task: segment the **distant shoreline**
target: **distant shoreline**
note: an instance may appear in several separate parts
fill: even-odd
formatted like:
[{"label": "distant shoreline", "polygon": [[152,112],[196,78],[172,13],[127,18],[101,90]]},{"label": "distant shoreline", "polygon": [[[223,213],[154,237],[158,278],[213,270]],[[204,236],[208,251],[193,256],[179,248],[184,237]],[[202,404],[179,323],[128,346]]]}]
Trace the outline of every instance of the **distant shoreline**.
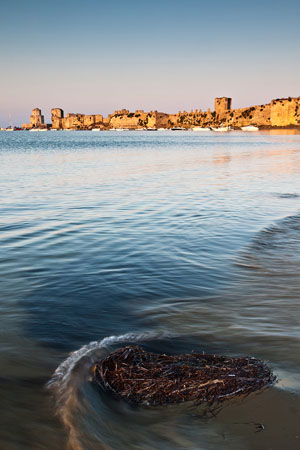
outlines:
[{"label": "distant shoreline", "polygon": [[[257,130],[252,131],[248,131],[243,130],[239,127],[234,127],[225,131],[230,132],[241,132],[245,134],[253,134],[263,132],[275,132],[277,131],[279,135],[281,131],[291,131],[287,134],[300,134],[300,125],[290,125],[288,126],[262,126]],[[183,128],[175,130],[170,128],[150,129],[141,129],[137,128],[125,129],[108,129],[110,128],[103,129],[99,129],[96,131],[103,132],[112,131],[121,132],[152,131],[189,131],[196,135],[200,135],[202,134],[192,130],[192,126],[191,128]],[[0,132],[17,131],[44,131],[42,132],[51,131],[87,131],[92,132],[92,129],[66,129],[38,128],[34,129],[10,128],[0,128]],[[212,130],[206,130],[207,133],[213,133],[218,134],[216,130],[210,129]]]},{"label": "distant shoreline", "polygon": [[189,112],[181,111],[175,114],[168,114],[163,112],[138,110],[131,112],[127,109],[117,110],[105,117],[100,114],[89,115],[78,113],[68,113],[64,116],[64,111],[60,108],[51,108],[51,124],[45,124],[43,115],[39,108],[33,108],[29,123],[21,125],[23,129],[50,129],[80,130],[135,129],[148,130],[163,129],[218,128],[227,127],[231,129],[249,127],[263,129],[285,129],[300,127],[300,97],[276,99],[267,104],[258,105],[245,108],[232,109],[232,99],[228,97],[215,98],[214,111],[209,110],[205,111],[196,109]]}]

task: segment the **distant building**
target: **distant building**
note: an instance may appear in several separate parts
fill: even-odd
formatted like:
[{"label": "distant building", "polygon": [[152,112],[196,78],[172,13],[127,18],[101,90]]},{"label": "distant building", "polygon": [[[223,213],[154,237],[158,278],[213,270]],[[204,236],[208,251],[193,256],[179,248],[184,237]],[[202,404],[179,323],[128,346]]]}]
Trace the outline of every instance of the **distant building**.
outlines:
[{"label": "distant building", "polygon": [[222,114],[226,111],[231,110],[232,100],[231,98],[226,97],[223,97],[219,98],[215,98],[215,112],[218,114]]},{"label": "distant building", "polygon": [[30,117],[30,123],[28,124],[22,124],[22,128],[26,129],[37,128],[46,128],[47,126],[44,122],[44,117],[41,113],[41,110],[38,108],[36,108],[32,110],[32,113]]},{"label": "distant building", "polygon": [[52,111],[51,112],[52,128],[57,129],[63,128],[62,127],[62,120],[64,117],[64,111],[60,108],[54,108],[50,110]]},{"label": "distant building", "polygon": [[44,126],[44,117],[41,113],[41,110],[38,108],[36,108],[32,110],[32,114],[30,117],[30,124],[31,124],[33,128],[38,128],[42,127],[43,124]]},{"label": "distant building", "polygon": [[60,108],[52,108],[51,111],[51,116],[52,120],[56,118],[60,118],[58,119],[64,118],[64,111]]}]

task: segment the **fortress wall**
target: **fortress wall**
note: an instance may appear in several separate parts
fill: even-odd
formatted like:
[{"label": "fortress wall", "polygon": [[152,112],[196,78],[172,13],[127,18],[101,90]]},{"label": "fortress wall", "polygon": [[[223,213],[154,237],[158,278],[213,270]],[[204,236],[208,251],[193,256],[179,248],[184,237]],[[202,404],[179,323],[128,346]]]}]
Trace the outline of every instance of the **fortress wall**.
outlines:
[{"label": "fortress wall", "polygon": [[102,123],[103,123],[103,115],[99,114],[98,114],[94,116],[95,118],[95,123],[99,124]]},{"label": "fortress wall", "polygon": [[149,128],[156,128],[157,126],[157,117],[156,113],[152,113],[148,114],[146,127]]},{"label": "fortress wall", "polygon": [[68,113],[64,119],[62,119],[62,128],[65,129],[84,129],[83,120],[84,115],[82,114],[76,114],[70,113],[69,115]]},{"label": "fortress wall", "polygon": [[[251,124],[259,126],[283,126],[296,125],[300,124],[300,98],[291,98],[285,99],[272,100],[272,103],[246,108],[233,110],[234,113],[232,122],[234,125],[239,127]],[[228,119],[228,114],[226,116]]]},{"label": "fortress wall", "polygon": [[250,122],[250,124],[255,124],[258,126],[266,126],[271,124],[270,121],[271,105],[269,104],[265,104],[267,105],[256,106],[254,112],[253,110],[252,118]]},{"label": "fortress wall", "polygon": [[259,127],[268,126],[279,126],[300,125],[300,98],[296,98],[275,100],[268,104],[254,106],[246,108],[228,109],[228,106],[231,105],[227,98],[216,99],[217,103],[217,111],[211,112],[208,108],[207,112],[202,113],[202,111],[180,112],[175,115],[169,115],[169,119],[174,123],[174,126],[183,126],[188,128],[195,126],[210,126],[231,125],[235,127],[240,127],[250,125],[255,125]]},{"label": "fortress wall", "polygon": [[295,125],[299,124],[299,117],[298,112],[300,112],[300,98],[291,98],[287,99],[283,99],[273,100],[271,103],[271,109],[270,120],[272,126],[280,126]]},{"label": "fortress wall", "polygon": [[168,127],[178,126],[178,120],[179,116],[178,113],[176,114],[168,114]]},{"label": "fortress wall", "polygon": [[71,113],[67,114],[65,118],[59,118],[52,116],[52,128],[71,129],[89,129],[93,128],[95,124],[103,124],[103,116],[99,114],[97,115],[88,115],[76,113],[77,114]]},{"label": "fortress wall", "polygon": [[169,114],[159,112],[157,113],[156,114],[156,127],[159,128],[167,128],[169,125]]},{"label": "fortress wall", "polygon": [[[259,127],[268,126],[279,126],[300,125],[300,97],[296,98],[279,99],[273,100],[268,104],[252,106],[247,108],[231,109],[231,99],[226,97],[215,99],[215,111],[211,112],[209,108],[206,112],[198,110],[188,112],[184,111],[176,114],[168,114],[156,111],[145,112],[142,110],[136,110],[133,114],[126,109],[116,111],[105,118],[100,114],[95,115],[75,114],[71,113],[64,116],[63,110],[59,108],[53,108],[51,111],[52,123],[52,128],[59,129],[90,129],[94,127],[119,128],[126,128],[133,129],[146,127],[159,128],[169,128],[179,126],[190,128],[194,126],[210,126],[231,125],[235,127],[240,127],[248,125],[255,125]],[[32,112],[29,124],[22,124],[22,128],[27,129],[38,127],[48,127],[44,123],[44,119],[39,108],[35,108]]]},{"label": "fortress wall", "polygon": [[270,104],[265,105],[261,105],[247,108],[236,109],[229,111],[227,111],[221,115],[217,115],[217,120],[220,124],[229,125],[240,127],[250,125],[265,126],[270,125]]},{"label": "fortress wall", "polygon": [[93,115],[84,115],[82,119],[83,121],[83,126],[86,128],[93,128],[93,127],[95,123],[95,116]]},{"label": "fortress wall", "polygon": [[119,116],[112,116],[110,120],[110,126],[113,128],[130,128],[128,129],[137,128],[139,125],[139,117],[133,116],[133,117],[126,115],[120,116],[122,115],[117,115]]},{"label": "fortress wall", "polygon": [[[153,113],[146,113],[142,110],[131,113],[127,110],[123,110],[121,111],[117,111],[112,115],[109,116],[109,124],[111,128],[127,128],[132,129],[155,126],[155,124],[153,125]],[[126,111],[123,114],[122,111]]]}]

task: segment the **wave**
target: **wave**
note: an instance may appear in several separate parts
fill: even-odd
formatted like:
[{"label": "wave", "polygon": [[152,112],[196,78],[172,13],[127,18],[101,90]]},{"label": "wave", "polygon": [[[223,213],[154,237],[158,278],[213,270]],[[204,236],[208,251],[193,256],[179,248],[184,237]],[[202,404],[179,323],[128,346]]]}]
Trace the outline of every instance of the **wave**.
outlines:
[{"label": "wave", "polygon": [[154,340],[169,337],[174,337],[175,334],[163,332],[148,332],[138,333],[140,334],[130,333],[118,336],[110,336],[98,341],[93,341],[70,354],[69,357],[60,364],[55,371],[51,379],[48,383],[48,387],[63,387],[68,381],[73,369],[80,360],[89,356],[90,364],[92,365],[96,358],[93,357],[93,353],[97,350],[106,348],[112,345],[124,342],[136,342]]},{"label": "wave", "polygon": [[279,263],[279,269],[298,260],[299,250],[300,215],[298,212],[297,214],[285,217],[258,232],[250,244],[250,245],[243,249],[236,260],[236,265],[252,268],[257,268],[263,265],[269,269],[267,270],[277,269],[277,263]]},{"label": "wave", "polygon": [[299,194],[295,193],[277,193],[279,194],[274,194],[276,197],[286,199],[290,199],[299,198],[300,196]]},{"label": "wave", "polygon": [[[68,431],[68,449],[80,450],[88,448],[94,449],[109,448],[105,445],[111,438],[110,433],[99,432],[99,429],[106,430],[105,421],[109,417],[113,416],[109,403],[105,403],[100,395],[96,395],[93,387],[90,382],[91,378],[91,368],[97,359],[103,357],[114,348],[117,344],[143,342],[164,339],[177,336],[173,333],[155,331],[148,331],[140,333],[129,333],[118,336],[110,336],[98,341],[93,341],[70,354],[69,357],[58,366],[46,387],[53,393],[55,401],[56,412],[62,421]],[[81,434],[85,436],[83,445]],[[93,433],[89,432],[93,428]]]}]

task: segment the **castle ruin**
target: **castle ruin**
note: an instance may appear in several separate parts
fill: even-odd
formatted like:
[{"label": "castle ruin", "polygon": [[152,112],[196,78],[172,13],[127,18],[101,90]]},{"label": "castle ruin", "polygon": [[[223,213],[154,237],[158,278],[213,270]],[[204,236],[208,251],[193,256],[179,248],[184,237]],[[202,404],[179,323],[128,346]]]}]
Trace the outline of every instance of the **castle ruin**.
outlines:
[{"label": "castle ruin", "polygon": [[232,99],[227,97],[222,97],[220,98],[215,98],[215,103],[214,101],[215,108],[215,112],[218,114],[222,114],[226,111],[232,110],[231,109]]},{"label": "castle ruin", "polygon": [[41,113],[41,110],[38,108],[36,108],[32,110],[32,114],[30,116],[30,123],[28,124],[22,124],[22,128],[26,129],[37,128],[45,128],[47,127],[45,123],[44,122],[44,117]]},{"label": "castle ruin", "polygon": [[215,98],[215,106],[214,111],[197,109],[188,112],[184,111],[173,114],[169,114],[156,111],[145,112],[144,110],[138,110],[131,112],[126,109],[117,110],[105,119],[102,114],[88,115],[80,113],[69,113],[64,116],[64,111],[60,108],[52,108],[51,115],[52,124],[47,126],[44,122],[44,118],[39,108],[33,109],[29,124],[23,124],[22,129],[43,128],[78,130],[101,129],[117,129],[121,128],[132,129],[151,129],[179,127],[188,129],[194,127],[208,127],[231,126],[237,129],[244,126],[253,125],[260,128],[300,126],[300,97],[294,98],[276,99],[267,104],[258,105],[245,108],[232,109],[232,99],[228,97]]}]

